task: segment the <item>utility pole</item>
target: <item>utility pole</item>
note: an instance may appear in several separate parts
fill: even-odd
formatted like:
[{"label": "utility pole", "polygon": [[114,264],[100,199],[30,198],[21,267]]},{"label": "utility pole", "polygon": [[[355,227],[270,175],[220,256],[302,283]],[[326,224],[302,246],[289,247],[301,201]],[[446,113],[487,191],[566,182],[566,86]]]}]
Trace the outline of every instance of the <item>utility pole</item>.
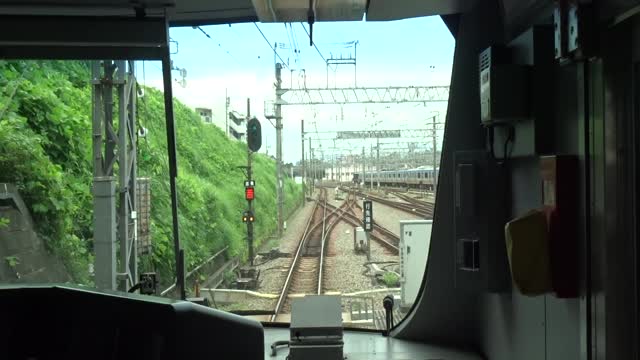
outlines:
[{"label": "utility pole", "polygon": [[[313,162],[312,157],[313,159],[312,144],[312,140],[310,137],[309,142],[309,146],[310,166],[311,168],[309,177],[311,177],[313,166]],[[313,196],[314,186],[313,180],[307,179],[310,181],[308,185],[309,192],[309,196],[312,197]]]},{"label": "utility pole", "polygon": [[[376,162],[377,178],[380,179],[380,146],[379,137],[377,137],[376,156]],[[377,185],[378,189],[380,186],[380,182],[378,179]]]},{"label": "utility pole", "polygon": [[437,183],[437,177],[436,173],[437,169],[436,170],[437,162],[437,144],[436,123],[437,115],[434,115],[432,124],[433,130],[432,138],[433,142],[433,155],[432,153],[433,159],[433,177],[432,181],[433,189],[434,196],[435,196]]},{"label": "utility pole", "polygon": [[282,106],[281,90],[282,81],[281,76],[282,65],[280,63],[276,63],[275,73],[276,77],[276,102],[275,106],[276,128],[276,155],[277,181],[276,185],[277,189],[277,232],[279,237],[281,237],[283,232],[283,205],[284,201],[283,194],[282,158],[282,117],[281,110]]},{"label": "utility pole", "polygon": [[320,159],[319,173],[321,181],[324,181],[325,175],[325,164],[324,149],[323,151],[321,147],[320,151],[321,161]]},{"label": "utility pole", "polygon": [[331,180],[334,181],[334,179],[337,183],[338,179],[338,178],[335,173],[336,171],[336,149],[335,138],[333,141],[333,147],[331,155]]},{"label": "utility pole", "polygon": [[[249,261],[251,266],[253,266],[254,255],[253,242],[253,221],[247,221],[247,234],[249,257]],[[247,146],[247,177],[250,184],[252,180],[252,152]],[[247,129],[246,133],[248,137],[249,131],[249,120],[251,119],[250,112],[250,98],[247,98],[247,104],[246,123]],[[249,214],[253,214],[253,209],[252,200],[248,199],[247,198]]]},{"label": "utility pole", "polygon": [[363,190],[366,186],[366,178],[365,174],[366,168],[365,151],[365,147],[363,145],[362,152],[362,172],[363,180],[362,178]]},{"label": "utility pole", "polygon": [[230,98],[229,98],[227,93],[227,89],[225,87],[225,133],[228,138],[229,134],[229,127],[228,122],[229,112]]},{"label": "utility pole", "polygon": [[304,138],[304,120],[301,120],[301,145],[302,151],[301,162],[302,170],[301,172],[302,176],[303,198],[303,205],[306,204],[306,188],[305,184],[306,178],[305,158],[304,153],[305,149]]},{"label": "utility pole", "polygon": [[311,150],[311,162],[313,178],[312,179],[312,185],[315,190],[315,183],[317,176],[316,170],[317,166],[314,149],[312,147]]},{"label": "utility pole", "polygon": [[[370,175],[370,190],[373,191],[373,167],[371,163],[370,165],[370,170],[371,168]],[[370,148],[370,156],[372,160],[373,158],[373,147],[371,143]]]}]

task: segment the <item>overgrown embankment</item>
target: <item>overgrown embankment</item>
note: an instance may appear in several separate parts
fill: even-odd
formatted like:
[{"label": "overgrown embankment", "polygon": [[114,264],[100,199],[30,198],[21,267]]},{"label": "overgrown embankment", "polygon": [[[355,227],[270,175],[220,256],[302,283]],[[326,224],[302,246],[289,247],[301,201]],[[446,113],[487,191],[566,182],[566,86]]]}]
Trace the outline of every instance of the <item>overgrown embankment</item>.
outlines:
[{"label": "overgrown embankment", "polygon": [[[37,230],[51,252],[62,259],[75,282],[90,285],[93,281],[89,268],[93,262],[92,201],[91,92],[88,63],[76,61],[0,61],[0,182],[9,182],[17,185],[34,219]],[[221,129],[203,123],[195,112],[175,99],[175,119],[177,126],[179,175],[178,179],[180,232],[188,270],[224,246],[229,246],[229,256],[246,256],[245,228],[240,216],[246,205],[243,189],[244,173],[237,167],[246,164],[246,145],[227,138]],[[163,282],[171,283],[174,268],[163,94],[156,89],[146,88],[143,95],[138,97],[138,125],[149,129],[148,137],[138,140],[138,176],[151,178],[152,204],[151,228],[153,253],[140,259],[141,271],[158,271]],[[256,185],[255,211],[257,215],[255,229],[258,240],[264,238],[275,229],[276,220],[275,179],[275,161],[262,155],[256,155],[253,162]],[[285,185],[286,209],[292,209],[301,197],[301,188],[287,178]]]}]

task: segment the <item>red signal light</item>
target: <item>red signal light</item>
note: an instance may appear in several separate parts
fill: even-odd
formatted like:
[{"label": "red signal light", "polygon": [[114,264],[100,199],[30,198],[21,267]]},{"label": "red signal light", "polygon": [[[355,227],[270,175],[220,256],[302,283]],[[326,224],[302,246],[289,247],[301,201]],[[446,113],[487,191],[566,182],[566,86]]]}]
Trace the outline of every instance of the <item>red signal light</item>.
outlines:
[{"label": "red signal light", "polygon": [[255,195],[253,187],[246,187],[245,190],[245,196],[246,200],[254,200],[254,195]]}]

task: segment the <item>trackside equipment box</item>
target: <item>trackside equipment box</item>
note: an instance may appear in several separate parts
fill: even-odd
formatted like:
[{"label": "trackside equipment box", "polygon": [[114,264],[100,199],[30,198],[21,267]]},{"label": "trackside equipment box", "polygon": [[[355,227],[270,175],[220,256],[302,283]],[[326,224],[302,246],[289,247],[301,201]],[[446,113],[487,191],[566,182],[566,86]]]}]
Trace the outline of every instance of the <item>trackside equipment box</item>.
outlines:
[{"label": "trackside equipment box", "polygon": [[416,300],[419,293],[423,277],[425,273],[431,236],[432,224],[432,220],[402,220],[400,223],[400,246],[401,300],[400,307],[407,308],[411,307]]}]

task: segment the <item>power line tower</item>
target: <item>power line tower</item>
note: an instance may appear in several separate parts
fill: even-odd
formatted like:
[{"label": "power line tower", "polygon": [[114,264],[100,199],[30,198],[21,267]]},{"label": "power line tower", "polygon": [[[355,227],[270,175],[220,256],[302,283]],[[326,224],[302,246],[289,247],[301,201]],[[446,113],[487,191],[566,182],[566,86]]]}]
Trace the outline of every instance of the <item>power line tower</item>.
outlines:
[{"label": "power line tower", "polygon": [[[345,56],[341,52],[339,56],[332,53],[330,53],[330,57],[326,59],[326,83],[328,89],[329,87],[329,69],[332,64],[334,67],[334,74],[337,69],[339,65],[352,65],[354,68],[354,87],[357,87],[357,47],[360,42],[356,40],[343,44],[345,48],[349,48],[353,47],[354,51],[352,55],[351,53]],[[336,85],[334,81],[334,89]]]},{"label": "power line tower", "polygon": [[[93,149],[94,171],[93,189],[94,195],[94,236],[95,258],[95,283],[98,288],[127,291],[137,280],[137,250],[135,224],[137,218],[136,207],[136,91],[136,82],[133,61],[120,61],[105,60],[92,62],[93,130]],[[118,114],[114,114],[114,91],[116,96]],[[118,168],[117,182],[114,169],[117,162]],[[116,262],[116,252],[121,256]]]}]

